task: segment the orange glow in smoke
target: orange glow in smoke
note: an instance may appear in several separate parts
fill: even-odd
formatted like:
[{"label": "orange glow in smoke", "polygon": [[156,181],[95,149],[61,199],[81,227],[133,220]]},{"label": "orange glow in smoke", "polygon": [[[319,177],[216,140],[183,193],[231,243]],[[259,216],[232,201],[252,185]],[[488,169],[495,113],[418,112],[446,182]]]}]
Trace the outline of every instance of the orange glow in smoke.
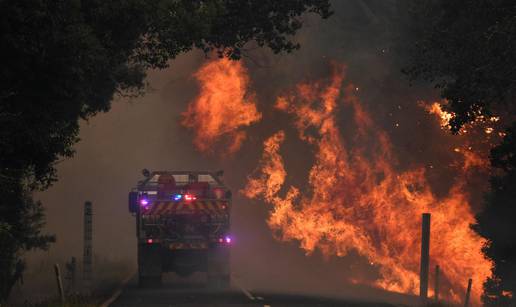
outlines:
[{"label": "orange glow in smoke", "polygon": [[200,84],[200,94],[188,106],[187,111],[183,113],[182,125],[194,130],[195,135],[193,143],[200,152],[213,152],[214,145],[219,144],[225,148],[224,153],[233,153],[239,150],[247,135],[241,128],[257,122],[261,119],[261,114],[257,109],[254,94],[248,92],[249,80],[247,72],[241,61],[232,61],[225,58],[211,61],[202,66],[194,75]]},{"label": "orange glow in smoke", "polygon": [[[475,222],[464,183],[468,170],[484,162],[471,152],[458,149],[457,153],[464,154],[465,163],[447,195],[439,198],[432,191],[427,180],[424,167],[401,171],[396,170],[397,161],[388,135],[379,129],[356,96],[355,85],[342,86],[344,80],[343,67],[336,67],[329,82],[302,83],[294,91],[277,99],[275,108],[291,115],[300,139],[308,143],[314,150],[314,162],[310,169],[308,177],[309,189],[305,191],[285,183],[287,173],[279,149],[287,137],[284,131],[279,131],[264,142],[264,150],[259,166],[249,178],[248,183],[242,192],[249,198],[261,198],[273,206],[267,223],[279,240],[297,242],[308,255],[317,249],[327,256],[344,256],[354,249],[379,270],[379,277],[372,285],[391,291],[418,294],[419,288],[421,213],[428,212],[432,213],[430,250],[431,268],[438,264],[442,271],[441,296],[454,301],[462,301],[468,277],[473,279],[472,298],[479,303],[483,283],[490,274],[492,263],[484,257],[480,249],[487,241],[470,229],[470,224]],[[336,122],[336,111],[342,107],[352,112],[359,142],[344,140]]]}]

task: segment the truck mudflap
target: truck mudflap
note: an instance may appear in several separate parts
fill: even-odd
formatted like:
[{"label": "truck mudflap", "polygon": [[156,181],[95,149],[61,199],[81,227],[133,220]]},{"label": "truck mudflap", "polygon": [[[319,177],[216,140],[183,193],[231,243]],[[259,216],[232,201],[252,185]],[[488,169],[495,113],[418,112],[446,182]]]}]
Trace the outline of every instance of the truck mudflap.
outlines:
[{"label": "truck mudflap", "polygon": [[146,215],[159,215],[182,214],[189,214],[202,212],[212,215],[222,214],[226,212],[228,205],[227,201],[221,200],[196,200],[194,201],[182,201],[178,202],[174,201],[156,201],[146,208],[144,210],[142,213]]}]

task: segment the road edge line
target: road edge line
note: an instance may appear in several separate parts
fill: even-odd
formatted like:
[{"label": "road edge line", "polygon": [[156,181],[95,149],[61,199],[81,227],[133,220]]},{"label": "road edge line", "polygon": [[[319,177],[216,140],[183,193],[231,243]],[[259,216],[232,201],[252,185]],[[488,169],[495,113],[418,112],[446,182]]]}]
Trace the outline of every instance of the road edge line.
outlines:
[{"label": "road edge line", "polygon": [[251,300],[254,301],[256,298],[247,290],[243,287],[236,277],[232,274],[231,277],[232,278],[234,282],[238,287],[244,294],[247,297]]},{"label": "road edge line", "polygon": [[125,286],[132,278],[135,274],[136,273],[132,273],[124,279],[113,294],[106,300],[99,305],[99,307],[109,307],[121,294]]}]

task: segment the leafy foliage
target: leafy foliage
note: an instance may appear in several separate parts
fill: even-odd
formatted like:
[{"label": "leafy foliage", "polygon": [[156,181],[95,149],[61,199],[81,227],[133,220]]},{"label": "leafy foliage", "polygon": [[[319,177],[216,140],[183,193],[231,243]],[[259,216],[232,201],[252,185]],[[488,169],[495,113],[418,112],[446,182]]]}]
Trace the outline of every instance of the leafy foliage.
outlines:
[{"label": "leafy foliage", "polygon": [[41,234],[44,223],[44,215],[42,203],[33,201],[29,189],[22,183],[11,179],[9,180],[0,180],[0,191],[3,200],[0,210],[0,302],[6,299],[12,286],[21,276],[25,267],[24,261],[20,258],[22,251],[34,249],[47,249],[50,243],[56,239],[52,236]]},{"label": "leafy foliage", "polygon": [[150,27],[137,53],[136,58],[157,67],[164,67],[168,58],[173,58],[178,54],[196,47],[208,52],[216,49],[220,56],[228,56],[233,59],[240,59],[246,43],[254,40],[259,47],[268,46],[274,53],[289,52],[299,48],[299,44],[292,42],[288,37],[293,35],[301,28],[302,24],[300,17],[304,12],[311,12],[326,18],[331,15],[329,2],[325,0],[301,0],[279,1],[270,0],[262,1],[241,1],[214,0],[210,1],[164,1],[160,3],[161,9],[151,10],[157,13],[151,20]]},{"label": "leafy foliage", "polygon": [[55,162],[73,155],[73,145],[78,141],[79,121],[109,110],[114,95],[139,95],[145,88],[145,73],[148,68],[166,68],[169,60],[194,48],[199,48],[207,53],[215,51],[218,55],[238,59],[245,53],[245,45],[253,40],[259,46],[269,47],[274,53],[291,52],[300,46],[290,39],[302,25],[301,15],[307,11],[327,18],[331,14],[328,0],[291,0],[285,1],[263,0],[111,0],[0,0],[0,37],[3,63],[0,67],[0,191],[4,197],[0,201],[0,252],[3,260],[0,266],[0,301],[6,298],[14,280],[19,277],[21,252],[33,248],[46,248],[53,238],[40,234],[44,219],[40,203],[33,201],[30,195],[36,189],[46,189],[56,180]]},{"label": "leafy foliage", "polygon": [[482,0],[476,1],[460,0],[456,1],[436,0],[415,1],[411,6],[411,15],[413,19],[411,24],[413,42],[410,63],[405,71],[411,78],[428,80],[441,90],[442,97],[448,100],[448,110],[455,114],[450,123],[453,132],[458,132],[465,123],[472,122],[480,115],[508,114],[514,115],[516,98],[516,30],[516,2],[509,0]]},{"label": "leafy foliage", "polygon": [[501,144],[493,149],[491,153],[491,164],[497,170],[497,174],[491,177],[491,190],[487,197],[487,204],[483,212],[477,216],[477,224],[473,227],[478,233],[490,240],[490,244],[485,247],[484,251],[487,256],[495,261],[493,276],[485,285],[485,293],[483,299],[487,305],[513,306],[516,302],[516,298],[512,297],[516,292],[516,233],[514,229],[514,221],[516,217],[516,207],[514,203],[516,196],[516,122],[507,131],[506,136]]},{"label": "leafy foliage", "polygon": [[0,127],[5,128],[0,130],[0,166],[29,171],[34,177],[34,181],[48,186],[56,177],[52,164],[60,157],[70,157],[73,153],[72,145],[78,140],[78,121],[109,110],[114,93],[140,92],[144,88],[145,68],[166,68],[169,59],[196,47],[208,52],[216,49],[221,56],[240,57],[247,42],[256,41],[258,45],[270,47],[274,52],[291,52],[300,46],[288,39],[302,26],[300,15],[308,10],[327,18],[330,14],[328,0],[254,1],[181,1],[171,0],[61,1],[5,0],[0,2],[0,38],[3,43],[3,58],[7,59],[0,68]]}]

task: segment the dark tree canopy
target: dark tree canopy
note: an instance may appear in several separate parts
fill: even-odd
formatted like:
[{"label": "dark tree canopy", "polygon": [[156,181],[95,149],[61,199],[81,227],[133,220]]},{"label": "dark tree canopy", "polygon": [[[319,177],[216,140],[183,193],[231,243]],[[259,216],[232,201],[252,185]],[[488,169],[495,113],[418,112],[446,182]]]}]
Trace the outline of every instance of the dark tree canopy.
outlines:
[{"label": "dark tree canopy", "polygon": [[451,122],[452,131],[457,132],[463,125],[476,119],[481,115],[509,115],[514,116],[516,99],[516,2],[511,0],[457,0],[453,1],[441,0],[415,1],[411,6],[411,15],[413,20],[410,24],[412,33],[411,37],[414,41],[409,44],[413,46],[410,63],[406,71],[411,78],[429,80],[440,89],[442,97],[448,100],[448,109],[456,115]]},{"label": "dark tree canopy", "polygon": [[5,300],[22,267],[20,260],[21,252],[32,248],[44,248],[53,238],[39,234],[44,221],[40,203],[32,201],[31,192],[37,189],[45,189],[56,180],[55,163],[60,159],[73,156],[73,145],[78,141],[79,121],[109,110],[114,94],[131,95],[143,93],[146,69],[165,68],[169,60],[194,48],[238,60],[243,54],[247,43],[254,42],[259,46],[270,48],[275,53],[288,53],[300,47],[291,38],[302,25],[301,15],[308,12],[327,18],[331,14],[329,0],[288,0],[284,1],[264,0],[87,0],[0,0],[0,33],[2,64],[0,68],[0,193],[4,196],[0,200],[0,254],[5,261],[0,262],[0,302]]},{"label": "dark tree canopy", "polygon": [[484,301],[487,305],[506,306],[513,306],[516,302],[516,298],[512,297],[516,291],[516,231],[515,227],[516,215],[516,207],[515,203],[516,195],[516,123],[507,130],[507,134],[502,143],[491,151],[491,163],[496,174],[491,177],[491,191],[487,194],[485,210],[477,216],[477,224],[473,227],[479,234],[489,239],[491,243],[483,249],[485,254],[495,261],[493,276],[485,285]]},{"label": "dark tree canopy", "polygon": [[72,145],[77,141],[78,121],[108,110],[114,94],[143,90],[146,68],[165,68],[168,60],[197,47],[207,52],[214,50],[238,60],[246,42],[256,41],[258,45],[270,47],[274,52],[290,52],[300,46],[288,39],[301,27],[300,15],[309,10],[326,18],[330,15],[328,0],[252,1],[131,0],[102,1],[5,0],[0,2],[0,35],[4,62],[0,68],[0,127],[5,128],[0,130],[0,167],[29,170],[37,183],[48,184],[54,179],[53,163],[60,157],[70,156],[73,152]]}]

